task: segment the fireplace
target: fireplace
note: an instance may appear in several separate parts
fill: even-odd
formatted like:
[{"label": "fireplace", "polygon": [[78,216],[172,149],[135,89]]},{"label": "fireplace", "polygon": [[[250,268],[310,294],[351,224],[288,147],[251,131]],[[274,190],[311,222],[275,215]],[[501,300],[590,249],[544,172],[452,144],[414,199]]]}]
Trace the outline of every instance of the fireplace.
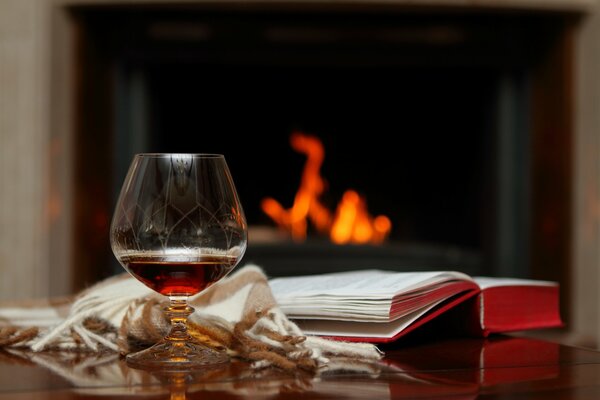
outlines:
[{"label": "fireplace", "polygon": [[[114,202],[132,155],[137,152],[218,152],[226,155],[250,224],[250,244],[245,260],[261,264],[271,276],[365,267],[399,269],[457,269],[473,274],[545,278],[566,281],[568,262],[570,158],[570,37],[576,14],[568,13],[408,7],[327,7],[182,5],[142,7],[74,6],[71,11],[78,28],[78,92],[76,204],[76,258],[94,266],[77,277],[81,285],[111,272],[106,267],[113,259],[108,246],[108,228]],[[293,241],[278,231],[259,206],[267,195],[290,207],[306,158],[290,149],[289,135],[301,131],[319,137],[326,151],[321,171],[328,184],[321,200],[333,208],[348,187],[365,196],[370,212],[388,215],[393,227],[387,240],[381,245],[334,245],[311,229],[306,242]]]}]

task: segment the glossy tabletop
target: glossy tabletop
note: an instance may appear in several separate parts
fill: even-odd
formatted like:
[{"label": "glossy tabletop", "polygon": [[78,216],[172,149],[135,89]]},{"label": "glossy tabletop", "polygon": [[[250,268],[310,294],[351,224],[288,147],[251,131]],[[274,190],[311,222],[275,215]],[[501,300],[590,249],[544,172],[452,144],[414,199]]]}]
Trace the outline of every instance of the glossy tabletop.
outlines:
[{"label": "glossy tabletop", "polygon": [[253,370],[247,363],[235,360],[224,367],[189,373],[172,373],[148,372],[129,368],[117,354],[36,353],[16,351],[0,351],[0,400],[37,398],[50,399],[111,399],[115,398],[224,399],[266,398],[307,399],[349,398],[354,399],[421,398],[456,399],[600,399],[600,352],[565,346],[536,339],[501,336],[488,339],[457,339],[416,343],[400,343],[384,348],[386,356],[380,363],[368,364],[339,365],[334,371],[324,371],[314,377],[302,372],[288,373],[273,369]]}]

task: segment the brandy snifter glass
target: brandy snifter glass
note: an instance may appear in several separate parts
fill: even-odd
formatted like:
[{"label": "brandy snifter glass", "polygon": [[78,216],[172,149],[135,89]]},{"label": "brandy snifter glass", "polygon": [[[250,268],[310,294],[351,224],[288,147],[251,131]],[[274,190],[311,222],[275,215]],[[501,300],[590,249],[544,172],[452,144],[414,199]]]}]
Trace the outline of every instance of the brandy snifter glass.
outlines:
[{"label": "brandy snifter glass", "polygon": [[127,356],[128,365],[140,368],[188,369],[229,362],[227,355],[193,340],[186,329],[187,317],[195,310],[187,304],[188,297],[196,295],[228,274],[239,262],[245,251],[247,243],[247,225],[231,174],[223,155],[215,154],[138,154],[134,158],[124,182],[114,213],[110,231],[111,247],[120,264],[135,278],[153,290],[169,298],[165,313],[171,323],[170,331],[166,337],[150,348]]}]

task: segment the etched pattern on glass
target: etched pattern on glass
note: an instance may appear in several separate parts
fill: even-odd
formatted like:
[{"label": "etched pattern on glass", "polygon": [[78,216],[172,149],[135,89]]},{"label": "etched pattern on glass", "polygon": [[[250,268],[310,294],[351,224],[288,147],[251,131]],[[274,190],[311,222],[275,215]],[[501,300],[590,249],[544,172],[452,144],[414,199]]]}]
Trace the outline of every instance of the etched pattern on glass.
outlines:
[{"label": "etched pattern on glass", "polygon": [[125,182],[122,202],[118,204],[119,210],[113,233],[113,241],[121,255],[145,253],[180,254],[220,254],[238,257],[243,250],[238,246],[245,242],[245,220],[240,208],[233,206],[238,203],[237,195],[228,189],[233,185],[229,173],[222,176],[210,173],[210,169],[203,167],[204,161],[187,155],[173,155],[158,162],[165,163],[164,168],[154,168],[150,166],[133,165],[132,168],[145,168],[142,179],[134,180],[140,174],[130,174],[129,180]]}]

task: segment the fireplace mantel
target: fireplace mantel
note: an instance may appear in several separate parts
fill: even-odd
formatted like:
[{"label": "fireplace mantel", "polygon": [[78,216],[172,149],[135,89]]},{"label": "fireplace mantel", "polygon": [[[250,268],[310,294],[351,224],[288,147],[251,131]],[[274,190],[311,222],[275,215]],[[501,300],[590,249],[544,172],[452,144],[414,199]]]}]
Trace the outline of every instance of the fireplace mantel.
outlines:
[{"label": "fireplace mantel", "polygon": [[[272,7],[277,5],[303,7],[314,5],[325,7],[330,6],[362,6],[366,7],[377,6],[387,6],[421,8],[452,8],[463,9],[467,8],[478,9],[484,8],[500,10],[560,11],[565,12],[586,12],[592,10],[597,1],[592,0],[222,0],[218,1],[212,0],[180,0],[176,4],[183,5],[203,4],[217,6],[237,6],[246,7],[250,6],[263,7]],[[126,5],[132,7],[138,5],[154,5],[167,6],[173,2],[162,0],[46,0],[49,2],[53,1],[57,5],[69,6],[80,5]]]}]

